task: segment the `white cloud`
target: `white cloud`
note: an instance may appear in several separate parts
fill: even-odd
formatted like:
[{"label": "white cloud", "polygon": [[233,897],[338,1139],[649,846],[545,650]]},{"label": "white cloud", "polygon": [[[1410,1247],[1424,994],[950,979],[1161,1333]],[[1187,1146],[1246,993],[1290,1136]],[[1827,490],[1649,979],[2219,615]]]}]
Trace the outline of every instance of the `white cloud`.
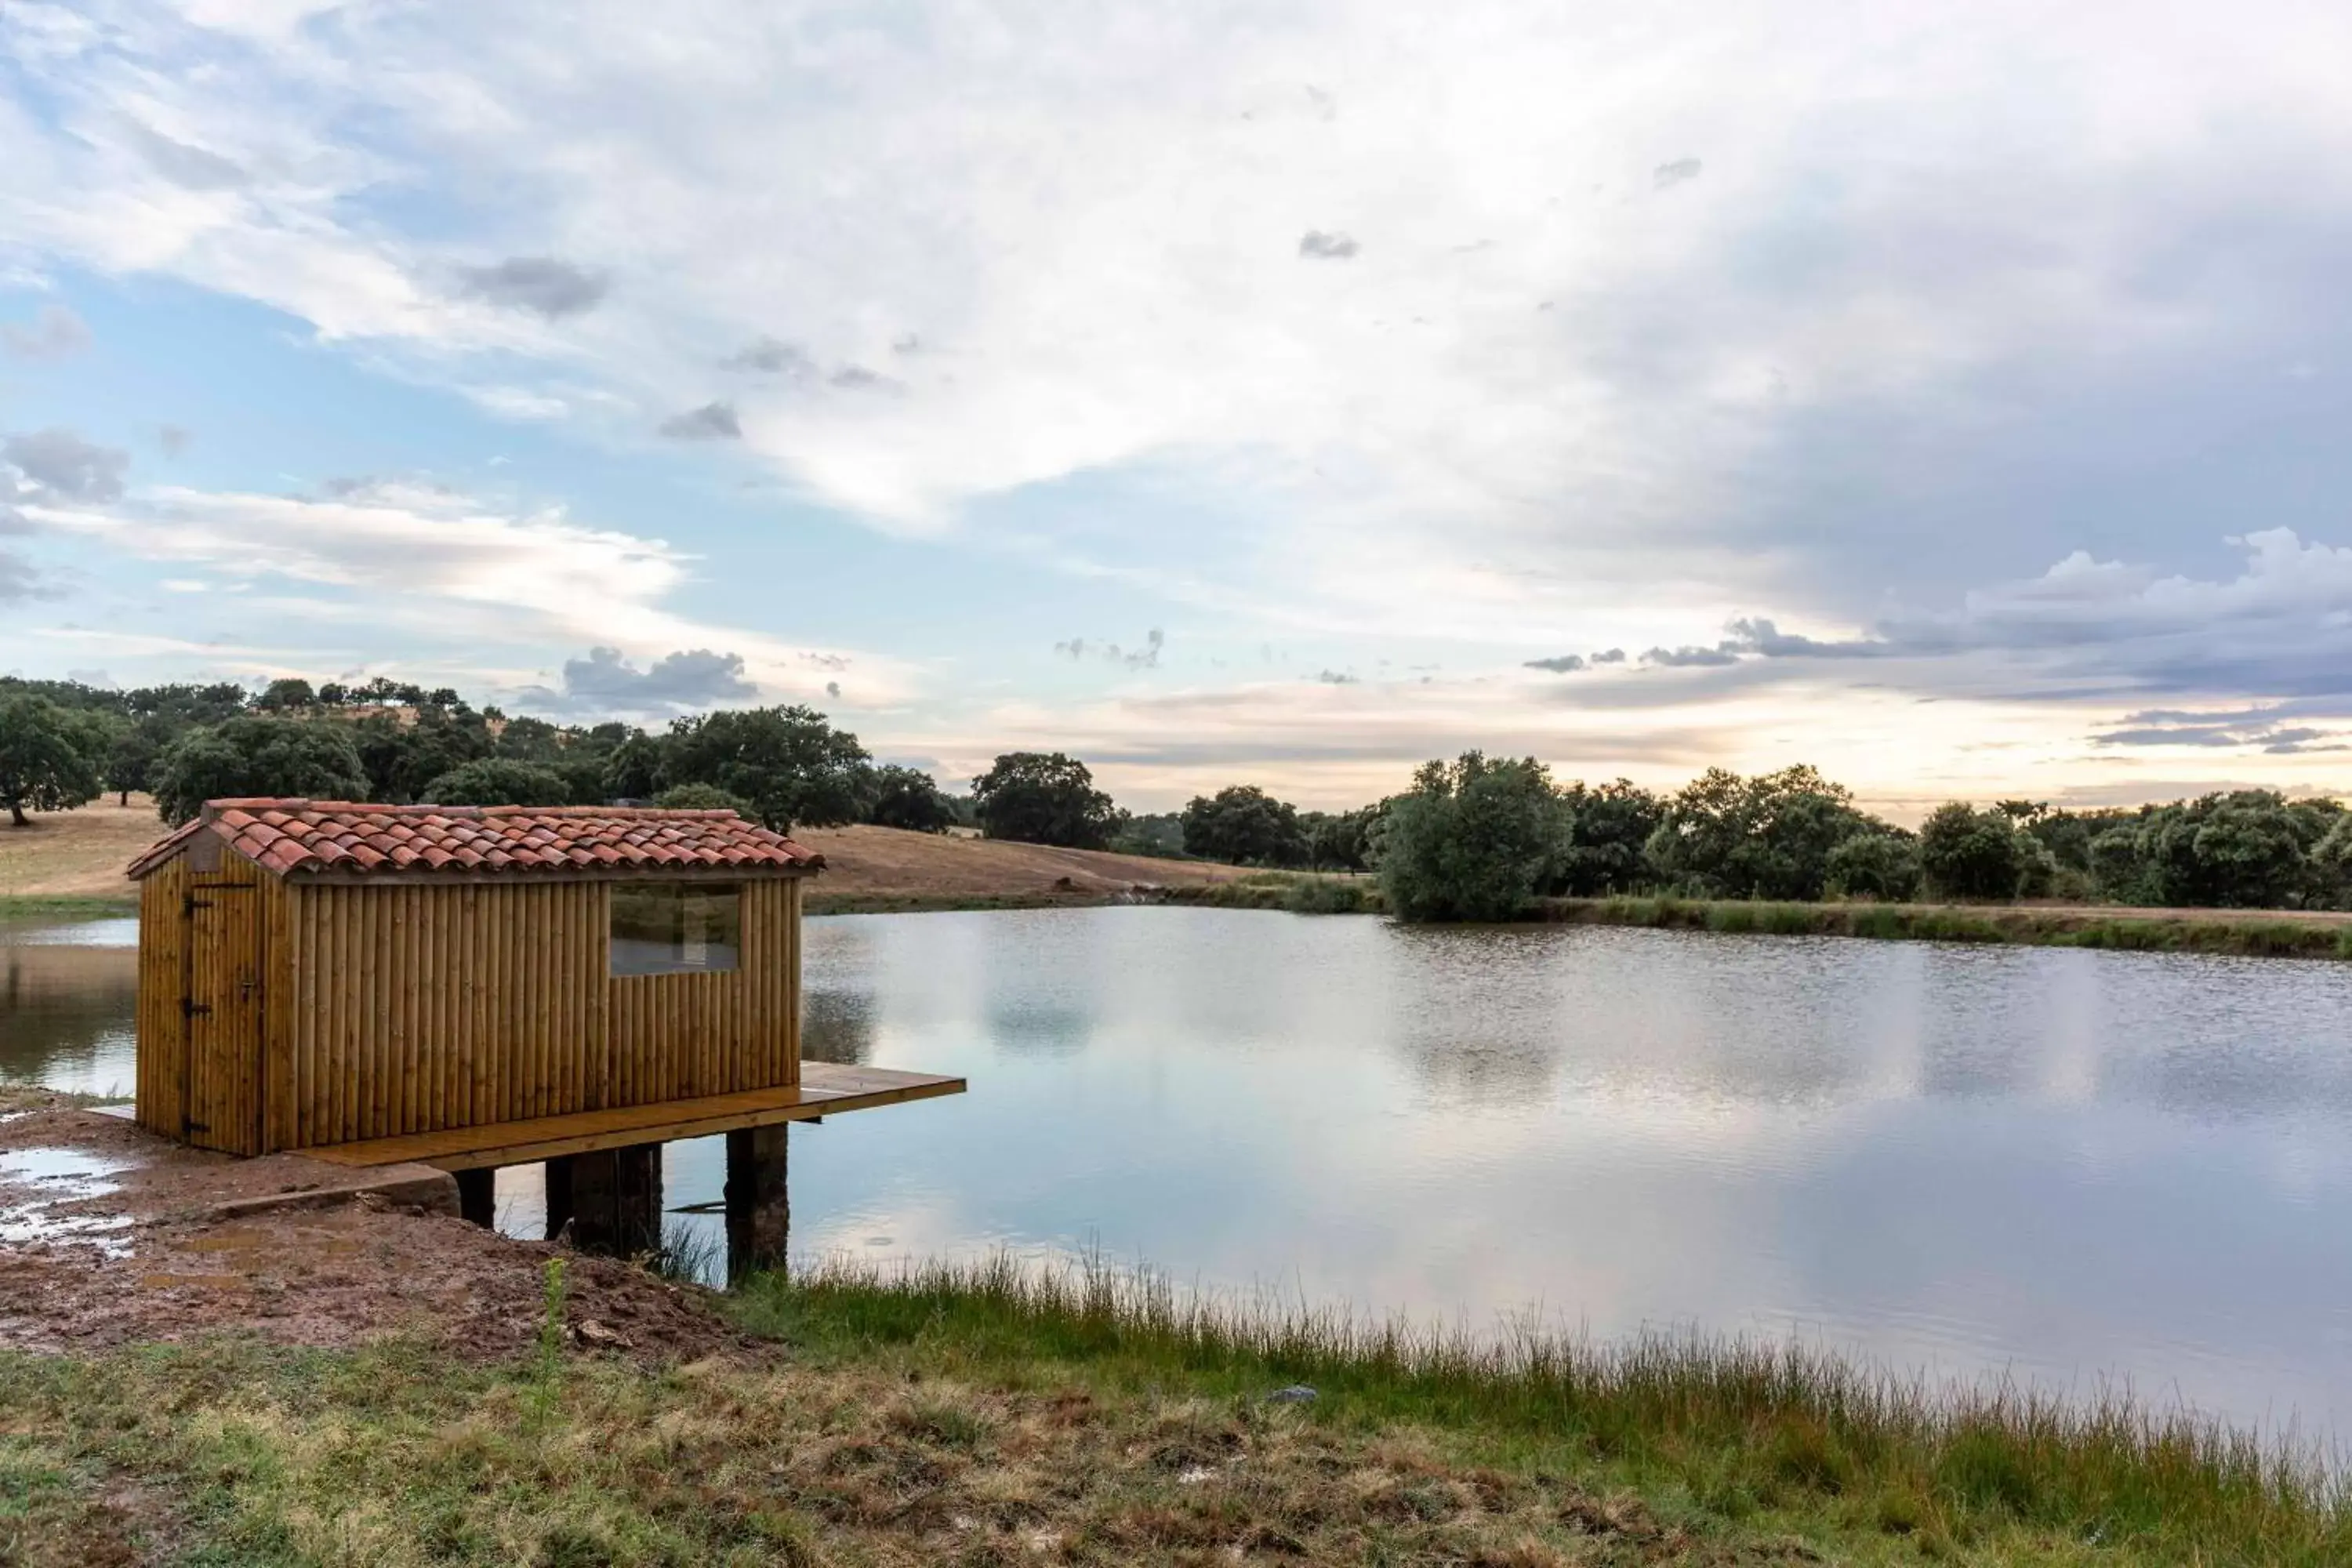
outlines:
[{"label": "white cloud", "polygon": [[0,461],[15,477],[7,491],[0,493],[0,501],[11,495],[18,500],[111,501],[122,494],[130,459],[128,452],[87,441],[69,429],[53,427],[0,437]]},{"label": "white cloud", "polygon": [[664,606],[689,577],[693,560],[665,542],[578,525],[559,510],[511,513],[456,492],[407,482],[354,481],[320,499],[155,487],[110,505],[43,504],[24,509],[37,524],[100,542],[109,549],[149,563],[201,567],[217,587],[290,584],[301,593],[255,595],[231,607],[202,590],[207,580],[170,576],[161,585],[205,602],[202,616],[238,615],[274,633],[290,618],[399,633],[418,649],[462,647],[479,669],[482,644],[568,649],[592,644],[657,660],[679,649],[719,646],[740,657],[739,670],[759,691],[805,697],[822,690],[827,674],[853,665],[877,701],[902,698],[910,690],[907,667],[896,661],[835,648],[792,644],[767,633],[699,625]]},{"label": "white cloud", "polygon": [[1819,638],[1785,633],[1769,618],[1738,617],[1715,645],[1653,650],[1643,658],[1654,665],[1737,667],[1758,674],[1760,659],[1782,666],[1864,658],[1878,678],[1926,692],[2061,685],[2081,695],[2184,694],[2210,699],[2244,693],[2335,698],[2352,708],[2352,548],[2306,541],[2281,527],[2225,540],[2244,559],[2237,575],[2206,580],[2074,551],[2033,578],[1969,591],[1953,613],[1889,616],[1864,636]]},{"label": "white cloud", "polygon": [[562,419],[573,411],[570,403],[561,396],[518,387],[500,385],[465,385],[457,389],[471,402],[494,416],[520,421],[542,421]]},{"label": "white cloud", "polygon": [[[2257,0],[2226,30],[2158,29],[2117,0],[2065,8],[1990,0],[1957,26],[1804,0],[1770,13],[1689,0],[1564,12],[1527,0],[1472,0],[1399,24],[1377,0],[1308,0],[1238,24],[1218,9],[1129,6],[1060,15],[683,5],[648,47],[644,8],[594,0],[536,28],[481,7],[187,6],[124,1],[100,26],[40,5],[0,9],[0,40],[37,90],[0,104],[0,266],[158,274],[268,303],[403,378],[446,387],[484,412],[687,462],[765,463],[789,495],[906,532],[957,535],[1071,579],[1194,613],[1236,647],[1295,638],[1284,682],[1205,691],[1165,660],[1163,706],[992,702],[905,717],[929,752],[985,762],[983,729],[1101,743],[1118,769],[1213,770],[1208,747],[1360,784],[1461,743],[1538,751],[1583,771],[1843,754],[1964,780],[2079,753],[2136,691],[2313,698],[2347,662],[2344,557],[2294,505],[2329,492],[2331,434],[2283,455],[2250,446],[2277,399],[2323,396],[2327,380],[2278,374],[2339,357],[2339,239],[2352,216],[2352,109],[2334,63],[2352,55],[2352,13]],[[659,542],[413,490],[315,500],[166,489],[73,507],[84,534],[250,592],[246,611],[331,624],[364,595],[372,624],[426,647],[530,645],[527,669],[608,647],[641,676],[681,653],[739,654],[761,689],[814,694],[808,648],[677,613],[690,564]],[[2141,510],[2117,500],[2118,478],[2199,451],[2212,440],[2213,492]],[[1953,712],[1913,712],[1926,696],[1965,700],[2000,757],[1955,753]],[[859,654],[860,701],[912,700],[912,678]],[[1375,672],[1435,648],[1463,678],[1405,683]],[[1055,680],[1123,675],[1134,649],[1051,668]],[[2162,426],[2128,397],[2153,384],[2189,399]],[[2235,529],[2250,542],[2240,577],[2211,561],[2212,539]],[[1056,605],[1032,642],[1097,624]]]},{"label": "white cloud", "polygon": [[[759,700],[759,689],[749,679],[743,658],[706,649],[679,650],[649,661],[645,668],[635,668],[615,647],[592,647],[584,658],[565,660],[560,689],[536,686],[518,692],[515,699],[540,710],[640,717],[667,717],[723,707],[740,707]],[[838,696],[838,687],[828,682],[827,695]]]},{"label": "white cloud", "polygon": [[[2318,62],[2352,45],[2343,18],[2281,3],[2221,40],[2139,26],[2126,7],[1987,5],[1927,46],[1903,14],[1630,5],[1574,22],[1524,0],[1486,0],[1420,20],[1406,61],[1386,5],[1325,0],[1234,30],[1221,12],[1111,10],[1043,26],[686,6],[646,49],[642,9],[610,1],[574,8],[554,33],[456,5],[342,12],[333,30],[246,21],[131,5],[106,37],[52,28],[34,68],[64,104],[58,127],[9,127],[30,155],[8,223],[27,243],[119,270],[166,269],[454,368],[467,352],[507,351],[601,381],[648,426],[712,401],[711,369],[753,342],[844,369],[733,388],[746,445],[822,497],[900,527],[940,528],[973,497],[1185,452],[1253,508],[1284,513],[1286,538],[1250,563],[1348,606],[1364,584],[1316,571],[1334,540],[1379,532],[1423,570],[1481,548],[1571,573],[1597,549],[1638,547],[1662,526],[1720,535],[1744,470],[1793,411],[1908,395],[2063,342],[2113,351],[2195,333],[2261,304],[2226,290],[2156,298],[2135,269],[2147,245],[2273,187],[2282,145],[2303,174],[2273,200],[2308,213],[2340,204],[2352,115]],[[247,188],[189,191],[161,174],[119,132],[132,114],[254,174]],[[408,226],[373,197],[385,187],[455,188],[457,173],[500,202]],[[835,384],[914,337],[888,400]],[[473,397],[513,414],[556,418],[568,400],[522,384]],[[2252,115],[2266,134],[2222,143],[2206,127]],[[1342,85],[1302,90],[1337,58],[1360,62]],[[1298,267],[1302,232],[1325,254],[1349,265]]]}]

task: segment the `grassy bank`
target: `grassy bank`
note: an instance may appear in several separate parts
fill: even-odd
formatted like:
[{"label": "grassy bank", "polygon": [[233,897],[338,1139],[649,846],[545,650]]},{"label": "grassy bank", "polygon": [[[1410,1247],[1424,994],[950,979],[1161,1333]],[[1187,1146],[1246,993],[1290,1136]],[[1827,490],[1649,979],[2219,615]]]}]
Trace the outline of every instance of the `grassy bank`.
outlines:
[{"label": "grassy bank", "polygon": [[856,892],[829,893],[816,887],[803,894],[803,911],[810,915],[905,913],[1004,910],[1095,906],[1129,900],[1103,894],[1066,894],[1020,892],[1000,894],[894,892]]},{"label": "grassy bank", "polygon": [[[2329,1564],[2352,1559],[2352,1517],[2314,1472],[2243,1436],[2115,1405],[2070,1409],[1997,1387],[1942,1399],[1805,1352],[1650,1338],[1611,1352],[1535,1337],[1494,1346],[1305,1314],[1236,1314],[1101,1274],[1047,1277],[992,1267],[898,1277],[842,1273],[758,1281],[722,1308],[780,1350],[676,1370],[545,1348],[520,1363],[477,1367],[416,1343],[309,1353],[237,1343],[142,1348],[75,1362],[0,1353],[0,1561],[534,1564],[1327,1562],[1544,1565],[1579,1563]],[[1267,1394],[1303,1384],[1318,1397],[1287,1404]]]},{"label": "grassy bank", "polygon": [[[1867,939],[2072,946],[2126,951],[2352,959],[2352,921],[2305,919],[2263,910],[2141,911],[2116,906],[1969,906],[1687,900],[1664,896],[1624,896],[1601,899],[1556,898],[1538,900],[1524,912],[1528,921],[1699,931],[1743,934],[1830,935]],[[1375,879],[1269,871],[1212,886],[1167,889],[1156,901],[1209,907],[1276,910],[1302,913],[1380,913],[1385,907]]]},{"label": "grassy bank", "polygon": [[1199,907],[1277,910],[1306,914],[1381,913],[1385,911],[1377,879],[1370,876],[1266,870],[1212,884],[1171,887],[1155,892],[1150,901]]},{"label": "grassy bank", "polygon": [[1139,884],[1118,888],[1085,887],[999,893],[827,892],[819,883],[804,894],[804,910],[811,914],[894,913],[1100,907],[1147,904],[1321,913],[1380,912],[1382,908],[1376,881],[1370,878],[1262,870],[1217,881],[1161,885]]},{"label": "grassy bank", "polygon": [[2132,951],[2352,959],[2352,923],[2285,919],[2256,910],[2186,914],[2138,914],[2113,908],[1880,905],[1862,903],[1786,903],[1685,900],[1668,898],[1623,897],[1601,900],[1549,900],[1534,911],[1544,920],[1578,923],[1771,934],[1836,935],[1872,939],[2053,945]]},{"label": "grassy bank", "polygon": [[[1531,922],[1619,926],[1745,934],[1831,935],[1878,940],[1979,942],[2252,956],[2352,959],[2352,922],[2294,918],[2273,910],[2139,911],[2117,906],[1960,906],[1686,900],[1664,896],[1622,896],[1604,899],[1547,898],[1528,907],[1523,918]],[[977,911],[1095,907],[1143,903],[1317,914],[1382,914],[1386,906],[1372,877],[1266,871],[1214,882],[1113,890],[1092,888],[1000,892],[809,891],[804,909],[811,915]],[[135,898],[0,896],[0,926],[112,918],[137,913]]]},{"label": "grassy bank", "polygon": [[0,924],[45,923],[111,918],[137,914],[139,903],[135,895],[116,897],[31,895],[16,896],[0,895]]}]

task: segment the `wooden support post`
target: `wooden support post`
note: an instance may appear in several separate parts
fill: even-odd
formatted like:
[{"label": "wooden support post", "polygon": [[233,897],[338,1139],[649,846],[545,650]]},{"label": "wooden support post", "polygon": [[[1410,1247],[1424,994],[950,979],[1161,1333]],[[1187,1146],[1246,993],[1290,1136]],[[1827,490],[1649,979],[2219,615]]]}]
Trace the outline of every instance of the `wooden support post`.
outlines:
[{"label": "wooden support post", "polygon": [[626,1256],[656,1251],[661,1247],[664,1212],[663,1144],[648,1142],[614,1151],[617,1172],[617,1250]]},{"label": "wooden support post", "polygon": [[460,1215],[468,1222],[486,1228],[495,1226],[495,1170],[488,1168],[459,1170],[454,1173],[458,1192]]},{"label": "wooden support post", "polygon": [[573,1215],[572,1171],[573,1157],[558,1156],[546,1161],[544,1166],[545,1219],[545,1237],[551,1241],[562,1237]]},{"label": "wooden support post", "polygon": [[788,1123],[779,1123],[728,1132],[725,1196],[730,1279],[737,1280],[757,1270],[782,1268],[787,1257],[790,1218],[787,1187]]},{"label": "wooden support post", "polygon": [[569,1224],[571,1243],[581,1251],[626,1257],[650,1252],[660,1246],[663,1187],[660,1143],[646,1143],[548,1161],[548,1234],[552,1239]]}]

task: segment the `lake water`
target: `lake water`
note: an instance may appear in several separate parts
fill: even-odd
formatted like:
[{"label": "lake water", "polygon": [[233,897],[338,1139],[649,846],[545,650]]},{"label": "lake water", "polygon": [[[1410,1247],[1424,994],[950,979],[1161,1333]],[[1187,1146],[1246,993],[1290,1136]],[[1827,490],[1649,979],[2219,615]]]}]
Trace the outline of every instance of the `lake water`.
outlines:
[{"label": "lake water", "polygon": [[[837,1118],[792,1139],[795,1249],[872,1257],[1097,1250],[1202,1284],[1490,1325],[1531,1309],[1606,1337],[1659,1326],[1789,1335],[1939,1375],[2000,1371],[2085,1394],[2112,1373],[2149,1397],[2308,1432],[2352,1426],[2352,970],[2327,963],[1566,928],[1409,930],[1374,920],[1164,908],[813,919],[806,937],[807,1047],[812,1057],[968,1074],[969,1096]],[[99,1090],[131,1082],[129,953],[56,945],[0,949],[0,1074]],[[719,1198],[720,1147],[674,1145],[667,1172],[672,1205]],[[502,1173],[501,1225],[527,1234],[540,1222],[538,1171]]]}]

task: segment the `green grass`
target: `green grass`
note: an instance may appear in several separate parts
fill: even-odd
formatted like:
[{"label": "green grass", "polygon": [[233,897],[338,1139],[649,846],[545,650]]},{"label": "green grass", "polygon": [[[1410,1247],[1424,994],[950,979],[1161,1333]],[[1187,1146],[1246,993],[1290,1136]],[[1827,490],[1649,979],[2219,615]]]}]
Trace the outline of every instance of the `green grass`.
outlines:
[{"label": "green grass", "polygon": [[877,893],[828,893],[814,889],[804,895],[804,912],[810,915],[946,912],[1043,909],[1118,902],[1122,900],[1072,893],[1054,893],[978,895],[939,895]]},{"label": "green grass", "polygon": [[812,891],[805,895],[804,911],[813,915],[974,911],[1108,906],[1143,903],[1314,913],[1376,912],[1381,908],[1377,884],[1370,879],[1267,870],[1213,883],[1171,885],[1142,890],[1095,891],[1064,890],[996,895],[837,894]]},{"label": "green grass", "polygon": [[[2352,959],[2352,924],[2286,921],[2263,911],[2217,911],[2208,917],[2131,916],[2063,906],[1972,907],[1685,899],[1669,895],[1540,899],[1523,913],[1528,921],[1689,930],[1730,934],[1832,935],[1879,940],[2072,946],[2116,950],[2257,956]],[[1311,913],[1381,913],[1386,906],[1373,878],[1266,870],[1220,883],[1162,889],[1152,901],[1207,907]]]},{"label": "green grass", "polygon": [[1681,900],[1668,896],[1621,896],[1604,899],[1549,899],[1528,910],[1531,919],[1571,923],[1696,930],[1731,933],[1833,935],[1881,940],[2004,943],[2255,956],[2352,959],[2352,924],[2288,921],[2252,910],[2193,918],[2168,916],[2133,917],[2060,906],[1974,907]]},{"label": "green grass", "polygon": [[1951,1553],[1981,1562],[2340,1563],[2352,1560],[2352,1510],[2315,1459],[2190,1415],[2158,1415],[2118,1394],[2074,1405],[2005,1383],[1938,1387],[1868,1370],[1798,1345],[1649,1334],[1612,1347],[1529,1331],[1494,1339],[1280,1306],[1238,1307],[1095,1268],[1041,1273],[1000,1261],[971,1268],[929,1266],[898,1274],[834,1268],[796,1283],[756,1281],[732,1309],[745,1323],[839,1357],[898,1356],[961,1378],[1044,1384],[1076,1376],[1116,1397],[1179,1385],[1216,1400],[1246,1399],[1296,1383],[1317,1388],[1316,1420],[1360,1434],[1411,1429],[1446,1435],[1459,1461],[1571,1477],[1587,1490],[1630,1490],[1660,1515],[1710,1535],[1793,1532],[1836,1554],[1902,1545],[1889,1561]]},{"label": "green grass", "polygon": [[[1303,1310],[1208,1301],[1098,1268],[1041,1272],[1002,1260],[978,1266],[761,1277],[719,1307],[776,1352],[673,1368],[566,1350],[564,1280],[551,1270],[542,1343],[508,1363],[478,1366],[418,1341],[320,1352],[227,1339],[60,1359],[0,1351],[0,1563],[701,1564],[1346,1562],[1565,1568],[1570,1564],[1904,1563],[2296,1565],[2352,1562],[2352,1510],[2316,1466],[2249,1436],[2111,1398],[2070,1405],[2001,1384],[1943,1390],[1873,1373],[1806,1348],[1650,1334],[1612,1347],[1526,1331],[1495,1340]],[[1267,1394],[1300,1383],[1318,1391],[1311,1404],[1276,1404]]]},{"label": "green grass", "polygon": [[674,1222],[664,1225],[660,1247],[642,1260],[643,1266],[657,1276],[674,1282],[691,1284],[724,1279],[725,1238],[701,1228]]},{"label": "green grass", "polygon": [[1276,910],[1303,914],[1381,913],[1385,907],[1376,880],[1370,877],[1281,870],[1262,870],[1221,882],[1165,888],[1154,892],[1152,902],[1213,908]]},{"label": "green grass", "polygon": [[113,897],[68,897],[37,895],[0,895],[0,924],[47,922],[111,918],[138,914],[137,896]]},{"label": "green grass", "polygon": [[131,1096],[89,1094],[47,1089],[37,1085],[0,1079],[0,1113],[36,1110],[84,1108],[131,1102]]}]

